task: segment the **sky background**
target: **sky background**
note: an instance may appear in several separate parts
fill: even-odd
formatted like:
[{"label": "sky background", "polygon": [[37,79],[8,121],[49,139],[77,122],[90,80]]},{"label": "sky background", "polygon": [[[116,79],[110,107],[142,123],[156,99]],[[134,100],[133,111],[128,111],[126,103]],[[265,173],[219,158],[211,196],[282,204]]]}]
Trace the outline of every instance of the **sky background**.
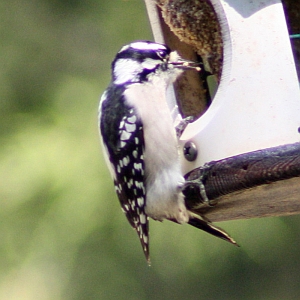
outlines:
[{"label": "sky background", "polygon": [[18,0],[0,1],[0,108],[0,300],[29,300],[164,299],[263,299],[300,299],[299,216],[225,222],[218,224],[233,236],[242,247],[238,248],[187,225],[180,226],[169,222],[150,222],[151,241],[150,245],[152,266],[148,267],[137,237],[121,211],[110,176],[103,159],[97,129],[97,114],[99,98],[110,81],[110,63],[122,45],[137,39],[152,39],[144,3],[140,0],[67,0]]}]

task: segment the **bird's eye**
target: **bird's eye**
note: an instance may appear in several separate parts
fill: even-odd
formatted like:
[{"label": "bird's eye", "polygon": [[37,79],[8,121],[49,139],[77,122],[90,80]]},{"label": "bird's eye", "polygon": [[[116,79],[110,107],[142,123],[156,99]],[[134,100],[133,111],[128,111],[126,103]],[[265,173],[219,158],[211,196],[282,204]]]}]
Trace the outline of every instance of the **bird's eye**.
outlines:
[{"label": "bird's eye", "polygon": [[167,55],[167,53],[166,52],[162,50],[158,50],[157,53],[158,57],[162,59],[165,59]]}]

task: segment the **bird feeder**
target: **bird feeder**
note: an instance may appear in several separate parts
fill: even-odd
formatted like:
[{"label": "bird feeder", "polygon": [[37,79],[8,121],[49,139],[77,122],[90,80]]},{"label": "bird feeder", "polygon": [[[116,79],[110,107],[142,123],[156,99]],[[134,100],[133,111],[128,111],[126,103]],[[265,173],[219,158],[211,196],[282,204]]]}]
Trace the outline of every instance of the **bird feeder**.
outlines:
[{"label": "bird feeder", "polygon": [[[300,214],[300,98],[299,81],[300,67],[296,62],[300,57],[300,39],[296,38],[300,31],[300,3],[288,0],[283,3],[279,0],[156,0],[145,0],[155,42],[167,44],[172,50],[177,50],[184,58],[201,61],[202,73],[187,71],[174,86],[174,91],[168,93],[170,103],[177,103],[183,116],[193,116],[197,119],[188,125],[180,139],[180,148],[183,172],[188,180],[199,180],[204,186],[205,196],[192,187],[185,190],[187,206],[202,213],[212,221],[219,221],[246,218]],[[219,205],[212,207],[203,204],[205,197]]]}]

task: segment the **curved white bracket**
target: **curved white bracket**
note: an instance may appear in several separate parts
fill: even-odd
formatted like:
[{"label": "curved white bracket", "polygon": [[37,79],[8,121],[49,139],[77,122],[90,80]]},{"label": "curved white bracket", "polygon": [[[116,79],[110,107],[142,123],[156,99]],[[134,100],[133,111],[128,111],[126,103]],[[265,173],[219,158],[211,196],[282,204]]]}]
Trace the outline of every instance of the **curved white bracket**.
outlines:
[{"label": "curved white bracket", "polygon": [[206,113],[193,123],[188,125],[181,138],[180,144],[182,149],[187,141],[194,142],[198,150],[198,155],[196,161],[188,162],[182,155],[182,164],[184,173],[201,166],[208,162],[252,151],[300,141],[300,135],[298,131],[300,124],[300,97],[299,86],[282,4],[279,0],[263,0],[259,1],[247,0],[211,0],[217,12],[222,29],[224,48],[224,64],[220,85],[213,101]]}]

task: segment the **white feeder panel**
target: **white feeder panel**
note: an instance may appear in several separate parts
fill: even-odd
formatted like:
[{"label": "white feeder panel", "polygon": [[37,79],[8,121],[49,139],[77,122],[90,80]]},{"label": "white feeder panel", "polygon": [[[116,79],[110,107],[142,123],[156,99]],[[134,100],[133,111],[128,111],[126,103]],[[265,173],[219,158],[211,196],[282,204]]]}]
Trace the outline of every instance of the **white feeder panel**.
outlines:
[{"label": "white feeder panel", "polygon": [[285,18],[281,2],[274,0],[264,0],[260,1],[246,0],[214,0],[218,8],[218,15],[221,20],[224,48],[224,59],[223,72],[219,87],[211,105],[205,114],[187,127],[181,138],[181,148],[188,141],[194,142],[198,150],[197,161],[187,162],[182,155],[182,163],[184,173],[203,165],[208,162],[222,159],[243,153],[300,141],[300,135],[298,131],[300,124],[300,97],[299,86]]}]

